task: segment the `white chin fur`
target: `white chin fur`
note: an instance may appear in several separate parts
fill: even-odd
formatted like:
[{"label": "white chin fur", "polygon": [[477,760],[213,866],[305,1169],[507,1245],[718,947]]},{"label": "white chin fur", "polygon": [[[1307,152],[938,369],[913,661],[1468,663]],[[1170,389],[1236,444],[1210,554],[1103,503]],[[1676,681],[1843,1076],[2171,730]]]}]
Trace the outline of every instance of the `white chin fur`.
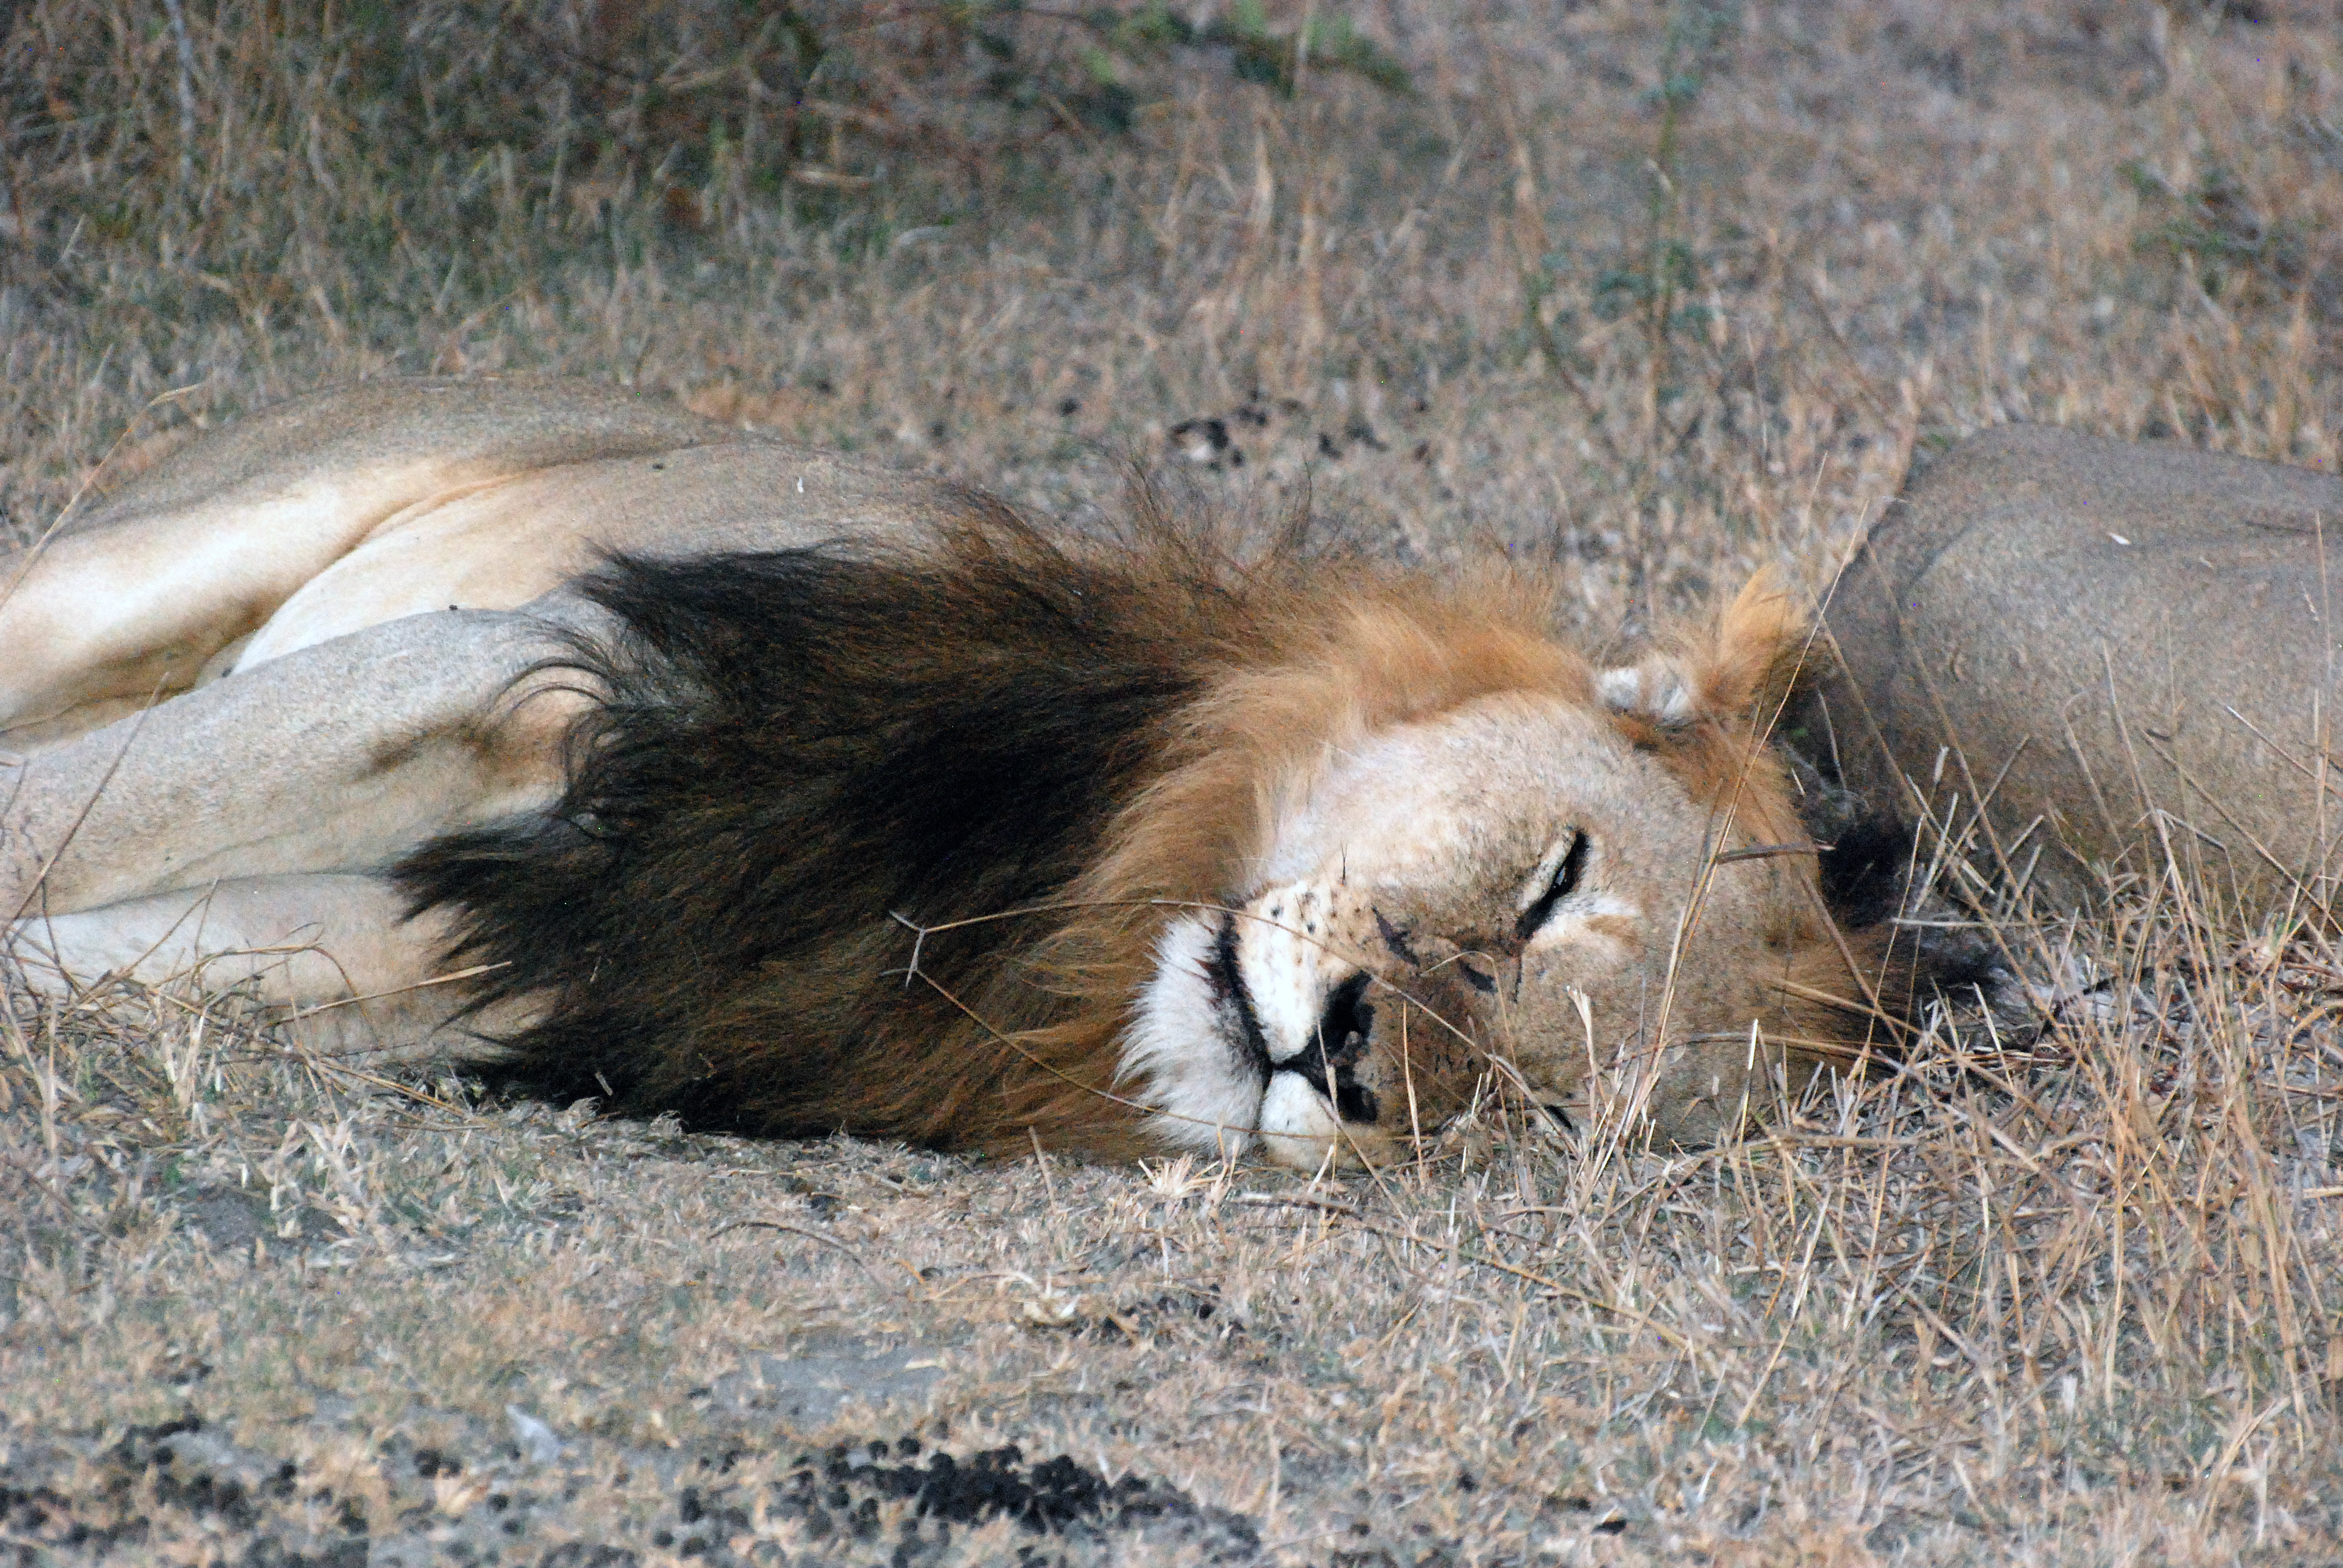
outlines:
[{"label": "white chin fur", "polygon": [[1184,916],[1168,927],[1157,944],[1154,973],[1141,991],[1135,1019],[1122,1038],[1119,1078],[1132,1100],[1164,1113],[1150,1121],[1151,1131],[1175,1147],[1232,1159],[1250,1151],[1262,1116],[1262,1087],[1246,1060],[1242,1041],[1230,1038],[1230,1023],[1214,994],[1210,973],[1216,930],[1199,916]]},{"label": "white chin fur", "polygon": [[1342,1129],[1334,1109],[1301,1072],[1274,1073],[1261,1108],[1263,1151],[1273,1161],[1291,1167],[1316,1171],[1340,1141]]}]

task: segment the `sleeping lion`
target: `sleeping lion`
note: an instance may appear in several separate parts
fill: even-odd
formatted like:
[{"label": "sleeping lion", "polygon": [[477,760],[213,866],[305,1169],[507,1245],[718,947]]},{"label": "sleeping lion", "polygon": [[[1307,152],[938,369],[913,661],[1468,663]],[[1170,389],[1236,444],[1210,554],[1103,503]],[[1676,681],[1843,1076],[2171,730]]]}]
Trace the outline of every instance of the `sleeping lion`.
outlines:
[{"label": "sleeping lion", "polygon": [[407,380],[308,396],[201,439],[0,566],[0,907],[25,985],[62,993],[112,975],[245,988],[319,1048],[458,1058],[546,1094],[765,1135],[856,1133],[981,1151],[1043,1146],[1116,1158],[1183,1150],[1283,1161],[1373,1160],[1456,1115],[1492,1071],[1566,1115],[1622,1115],[1675,1143],[1727,1137],[1821,1066],[1888,1050],[1931,988],[1985,978],[1975,944],[1916,945],[1876,897],[1862,929],[1835,921],[1785,766],[1765,739],[1807,648],[1807,621],[1770,577],[1637,666],[1600,670],[1555,635],[1551,585],[1507,563],[1413,572],[1288,540],[1244,559],[1138,504],[1114,538],[1077,535],[943,481],[890,473],[591,386]]}]

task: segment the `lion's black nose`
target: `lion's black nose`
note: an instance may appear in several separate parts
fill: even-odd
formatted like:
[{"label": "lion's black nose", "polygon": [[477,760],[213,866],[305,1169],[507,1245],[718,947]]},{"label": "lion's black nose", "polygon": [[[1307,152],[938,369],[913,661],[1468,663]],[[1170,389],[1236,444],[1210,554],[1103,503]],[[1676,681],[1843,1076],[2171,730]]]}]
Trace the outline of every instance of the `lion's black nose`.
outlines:
[{"label": "lion's black nose", "polygon": [[1305,1074],[1335,1106],[1339,1115],[1347,1121],[1373,1123],[1379,1110],[1374,1093],[1357,1081],[1356,1071],[1370,1045],[1375,1010],[1365,999],[1370,978],[1363,970],[1349,978],[1330,993],[1312,1040],[1292,1066]]},{"label": "lion's black nose", "polygon": [[1316,1030],[1312,1055],[1321,1053],[1338,1065],[1353,1065],[1363,1054],[1372,1028],[1375,1010],[1364,999],[1370,977],[1363,971],[1349,978],[1331,992]]}]

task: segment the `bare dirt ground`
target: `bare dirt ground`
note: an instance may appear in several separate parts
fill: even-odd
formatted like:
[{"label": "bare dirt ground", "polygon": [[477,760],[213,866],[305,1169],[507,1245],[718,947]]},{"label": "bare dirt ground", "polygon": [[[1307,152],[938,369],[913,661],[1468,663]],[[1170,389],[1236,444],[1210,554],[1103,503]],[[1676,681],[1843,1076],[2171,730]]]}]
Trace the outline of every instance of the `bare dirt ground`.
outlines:
[{"label": "bare dirt ground", "polygon": [[[1503,1108],[1406,1168],[1313,1183],[1244,1168],[968,1161],[850,1141],[756,1145],[296,1056],[198,985],[0,1010],[0,1559],[31,1563],[2326,1563],[2343,1554],[2343,951],[2328,921],[2241,920],[2147,866],[2104,922],[2005,928],[2011,948],[2064,987],[2038,1040],[1933,1033],[1902,1070],[1836,1087],[1764,1141],[1693,1154],[1568,1140]],[[827,160],[771,176],[746,134],[643,129],[725,60],[677,55],[595,119],[545,57],[584,25],[558,5],[353,9],[30,0],[0,65],[0,536],[20,539],[200,427],[304,387],[394,371],[589,375],[962,477],[1076,518],[1112,502],[1124,457],[1191,477],[1209,499],[1274,508],[1296,491],[1403,557],[1493,544],[1567,562],[1592,638],[1620,638],[1776,558],[1817,585],[1925,447],[2016,418],[2338,467],[2343,445],[2343,14],[2317,3],[1363,4],[1340,9],[1408,68],[1412,92],[1307,69],[1292,97],[1202,58],[1139,74],[1128,128],[1080,126],[1018,155],[922,166],[841,106]]]}]

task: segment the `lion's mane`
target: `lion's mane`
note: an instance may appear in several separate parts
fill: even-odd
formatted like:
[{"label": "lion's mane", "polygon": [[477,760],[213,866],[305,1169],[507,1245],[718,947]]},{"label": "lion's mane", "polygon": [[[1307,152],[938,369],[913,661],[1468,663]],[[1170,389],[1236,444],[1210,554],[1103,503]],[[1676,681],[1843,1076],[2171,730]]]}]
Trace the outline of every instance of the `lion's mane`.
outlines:
[{"label": "lion's mane", "polygon": [[525,998],[538,1020],[503,1040],[512,1079],[552,1097],[599,1097],[615,1111],[673,1111],[692,1125],[789,1136],[853,1129],[946,1147],[1011,1148],[1032,1137],[1106,1153],[1144,1151],[1140,1114],[1117,1095],[1115,1042],[1168,906],[1213,900],[1257,849],[1262,791],[1346,735],[1523,684],[1587,693],[1584,665],[1549,639],[1544,588],[1526,579],[1433,583],[1311,546],[1299,529],[1252,561],[1150,511],[1111,546],[1046,534],[974,496],[964,518],[911,549],[856,555],[828,548],[610,562],[580,585],[613,629],[573,636],[564,664],[598,700],[573,734],[567,792],[550,812],[434,839],[395,871],[412,906],[458,911],[453,963],[483,966],[477,1007]]}]

